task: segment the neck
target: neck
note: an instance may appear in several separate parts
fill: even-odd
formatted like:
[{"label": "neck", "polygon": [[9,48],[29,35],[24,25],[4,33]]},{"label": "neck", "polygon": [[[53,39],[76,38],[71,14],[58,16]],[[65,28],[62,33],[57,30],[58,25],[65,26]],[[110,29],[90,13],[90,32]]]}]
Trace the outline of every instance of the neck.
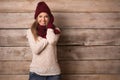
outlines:
[{"label": "neck", "polygon": [[40,25],[38,23],[38,27],[36,28],[46,29],[46,26]]},{"label": "neck", "polygon": [[44,38],[46,37],[46,34],[47,30],[46,26],[44,26],[38,25],[37,30],[38,35]]}]

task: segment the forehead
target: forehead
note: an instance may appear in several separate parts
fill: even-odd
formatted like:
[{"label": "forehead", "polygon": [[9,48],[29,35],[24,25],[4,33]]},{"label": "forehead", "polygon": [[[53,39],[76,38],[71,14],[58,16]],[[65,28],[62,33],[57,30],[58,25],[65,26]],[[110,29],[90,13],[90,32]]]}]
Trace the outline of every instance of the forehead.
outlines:
[{"label": "forehead", "polygon": [[45,16],[43,15],[47,16],[45,15],[49,16],[48,15],[46,12],[42,12],[38,15],[42,15]]}]

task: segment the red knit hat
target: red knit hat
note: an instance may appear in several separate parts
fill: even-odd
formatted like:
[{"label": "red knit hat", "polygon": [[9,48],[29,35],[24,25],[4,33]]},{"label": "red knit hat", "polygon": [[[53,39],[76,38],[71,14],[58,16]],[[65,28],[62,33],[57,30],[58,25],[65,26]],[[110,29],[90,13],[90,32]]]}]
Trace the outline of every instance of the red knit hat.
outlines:
[{"label": "red knit hat", "polygon": [[38,15],[42,12],[46,12],[51,18],[51,14],[52,15],[50,10],[46,3],[42,1],[43,2],[39,2],[37,5],[35,12],[34,19],[36,19]]}]

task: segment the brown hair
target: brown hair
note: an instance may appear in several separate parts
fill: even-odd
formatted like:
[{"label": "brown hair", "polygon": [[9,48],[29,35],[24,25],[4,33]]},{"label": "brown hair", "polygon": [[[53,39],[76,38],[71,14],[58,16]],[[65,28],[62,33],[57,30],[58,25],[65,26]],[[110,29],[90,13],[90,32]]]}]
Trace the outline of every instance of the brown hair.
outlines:
[{"label": "brown hair", "polygon": [[35,40],[36,41],[38,36],[37,33],[38,22],[35,20],[32,25],[31,28],[31,30]]}]

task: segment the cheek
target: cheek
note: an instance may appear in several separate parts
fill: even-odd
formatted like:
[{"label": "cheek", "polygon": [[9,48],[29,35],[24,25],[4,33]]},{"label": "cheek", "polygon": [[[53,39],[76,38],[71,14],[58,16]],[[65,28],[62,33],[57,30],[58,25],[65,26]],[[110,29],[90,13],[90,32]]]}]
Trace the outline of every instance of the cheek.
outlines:
[{"label": "cheek", "polygon": [[41,19],[39,18],[37,18],[37,22],[40,22]]},{"label": "cheek", "polygon": [[48,25],[49,20],[47,17],[46,22]]}]

